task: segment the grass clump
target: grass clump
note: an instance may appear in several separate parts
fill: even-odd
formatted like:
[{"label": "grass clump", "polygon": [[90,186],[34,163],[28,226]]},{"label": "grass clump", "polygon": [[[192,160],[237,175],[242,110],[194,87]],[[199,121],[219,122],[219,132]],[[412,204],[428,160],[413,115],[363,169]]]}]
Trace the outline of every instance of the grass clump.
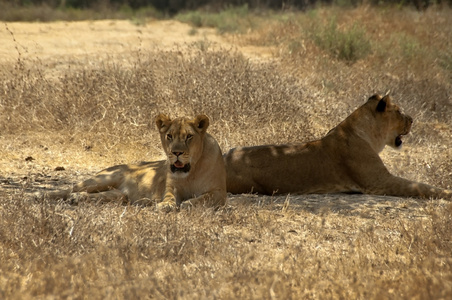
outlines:
[{"label": "grass clump", "polygon": [[184,13],[178,14],[175,18],[180,21],[183,22],[187,23],[193,26],[198,28],[206,25],[206,13],[202,13],[201,11],[189,11]]},{"label": "grass clump", "polygon": [[112,6],[104,5],[99,5],[94,8],[86,8],[82,9],[69,6],[54,8],[45,3],[20,6],[6,1],[0,1],[0,20],[8,22],[41,22],[64,21],[96,20],[105,19],[130,19],[135,23],[142,25],[146,19],[153,18],[163,18],[164,14],[151,6],[146,6],[134,9],[127,5],[123,5],[116,8]]},{"label": "grass clump", "polygon": [[175,18],[182,22],[188,23],[195,27],[212,27],[217,29],[220,34],[226,33],[243,32],[253,25],[252,16],[249,12],[248,5],[246,4],[242,6],[230,7],[219,12],[215,12],[191,11],[178,14]]},{"label": "grass clump", "polygon": [[366,36],[365,30],[359,24],[355,23],[349,29],[339,30],[336,19],[332,19],[327,26],[323,27],[317,28],[313,35],[313,38],[316,44],[321,48],[327,51],[336,58],[352,63],[360,59],[364,58],[371,53],[371,44],[369,40]]},{"label": "grass clump", "polygon": [[419,59],[425,59],[428,54],[428,52],[426,49],[417,38],[405,33],[394,33],[391,37],[396,43],[398,49],[399,49],[401,57],[407,62],[417,64]]},{"label": "grass clump", "polygon": [[448,53],[445,53],[440,56],[440,58],[439,63],[442,68],[448,71],[452,74],[452,52]]}]

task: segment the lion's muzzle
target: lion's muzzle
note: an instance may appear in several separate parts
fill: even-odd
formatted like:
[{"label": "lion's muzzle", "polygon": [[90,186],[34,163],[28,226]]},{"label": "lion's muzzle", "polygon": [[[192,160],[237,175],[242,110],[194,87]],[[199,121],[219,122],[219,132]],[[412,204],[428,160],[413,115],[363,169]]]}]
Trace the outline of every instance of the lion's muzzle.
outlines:
[{"label": "lion's muzzle", "polygon": [[396,137],[394,143],[396,147],[400,147],[401,146],[403,142],[402,140],[402,136],[406,135],[410,132],[413,121],[412,117],[408,115],[405,115],[405,129],[403,133]]},{"label": "lion's muzzle", "polygon": [[191,167],[190,164],[191,163],[184,164],[178,160],[175,163],[170,166],[171,172],[174,173],[180,172],[183,173],[187,173],[189,172]]},{"label": "lion's muzzle", "polygon": [[395,145],[396,147],[400,147],[402,145],[402,141],[401,136],[397,136],[395,140]]}]

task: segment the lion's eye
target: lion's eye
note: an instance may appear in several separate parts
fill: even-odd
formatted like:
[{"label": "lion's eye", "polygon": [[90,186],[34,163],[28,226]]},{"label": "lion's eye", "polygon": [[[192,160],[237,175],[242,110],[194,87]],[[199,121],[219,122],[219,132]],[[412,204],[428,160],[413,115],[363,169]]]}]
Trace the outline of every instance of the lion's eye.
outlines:
[{"label": "lion's eye", "polygon": [[167,140],[170,140],[168,141],[172,140],[172,135],[171,134],[167,134],[166,136]]},{"label": "lion's eye", "polygon": [[186,139],[187,140],[189,140],[193,138],[193,135],[189,134],[187,134]]}]

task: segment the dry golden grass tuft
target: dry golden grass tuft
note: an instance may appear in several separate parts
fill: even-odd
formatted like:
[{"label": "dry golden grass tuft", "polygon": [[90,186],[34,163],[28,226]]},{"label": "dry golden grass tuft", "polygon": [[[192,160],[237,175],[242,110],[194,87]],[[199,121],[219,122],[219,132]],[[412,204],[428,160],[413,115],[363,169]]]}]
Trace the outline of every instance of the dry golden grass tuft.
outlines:
[{"label": "dry golden grass tuft", "polygon": [[[364,195],[323,195],[268,197],[249,195],[229,196],[229,206],[217,211],[201,209],[165,214],[147,208],[109,204],[82,203],[78,206],[50,202],[46,199],[30,199],[27,192],[67,186],[109,165],[161,158],[159,139],[152,120],[159,111],[175,116],[205,113],[211,117],[210,132],[218,139],[223,151],[235,146],[307,141],[322,136],[374,93],[390,90],[393,97],[415,120],[411,135],[406,137],[403,151],[385,150],[381,156],[393,174],[452,189],[452,116],[450,49],[452,12],[448,9],[419,12],[408,10],[383,10],[361,7],[353,10],[321,9],[309,12],[277,16],[244,34],[224,35],[229,44],[212,44],[207,40],[178,45],[175,49],[149,50],[139,45],[127,58],[114,52],[107,61],[91,55],[24,59],[18,46],[19,60],[15,63],[1,62],[0,113],[0,299],[92,298],[275,299],[449,299],[452,295],[452,205],[442,200],[425,201]],[[316,42],[316,27],[321,31],[334,17],[337,29],[346,35],[353,25],[363,29],[365,34],[352,37],[370,40],[371,52],[355,61],[344,60]],[[249,50],[264,51],[273,50],[272,59],[265,59]],[[145,25],[139,28],[145,38],[148,29]],[[99,51],[108,51],[106,43]]]},{"label": "dry golden grass tuft", "polygon": [[[364,298],[368,299],[391,298],[447,298],[451,291],[452,261],[450,257],[451,205],[428,202],[420,205],[414,201],[378,199],[382,206],[367,213],[355,211],[347,198],[350,208],[334,209],[323,199],[319,205],[314,197],[300,198],[290,197],[294,204],[288,207],[278,199],[263,197],[255,204],[242,204],[234,197],[230,207],[215,212],[210,210],[197,210],[166,214],[139,207],[128,207],[112,204],[102,206],[87,204],[69,208],[62,204],[32,203],[25,201],[23,195],[16,194],[3,199],[0,225],[2,229],[0,258],[2,262],[1,286],[2,298],[44,298],[52,295],[64,298],[183,298],[188,299],[211,298],[246,298],[250,299],[291,298]],[[313,210],[305,205],[310,199],[318,209]],[[355,203],[363,201],[355,196]]]}]

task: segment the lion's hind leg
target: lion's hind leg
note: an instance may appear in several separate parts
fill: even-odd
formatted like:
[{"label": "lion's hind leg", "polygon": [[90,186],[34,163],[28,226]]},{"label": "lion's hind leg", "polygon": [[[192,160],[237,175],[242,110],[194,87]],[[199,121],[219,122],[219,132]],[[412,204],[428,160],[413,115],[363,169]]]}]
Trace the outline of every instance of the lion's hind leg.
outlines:
[{"label": "lion's hind leg", "polygon": [[[84,181],[74,186],[74,188],[65,190],[47,192],[36,196],[43,196],[48,199],[55,200],[62,200],[68,203],[75,205],[79,204],[81,202],[102,203],[113,202],[119,202],[126,203],[128,197],[118,189],[116,189],[110,186],[104,186],[92,185],[92,184],[85,186],[86,182]],[[90,178],[89,183],[92,183]]]},{"label": "lion's hind leg", "polygon": [[120,165],[121,166],[115,166],[104,170],[100,172],[94,177],[76,184],[72,189],[71,198],[77,202],[82,199],[88,200],[90,202],[96,202],[101,203],[117,201],[127,202],[127,197],[119,188],[124,180],[124,166]]},{"label": "lion's hind leg", "polygon": [[92,178],[83,181],[76,184],[71,188],[66,190],[54,191],[45,193],[45,196],[49,199],[60,199],[68,202],[72,204],[76,204],[83,200],[91,202],[99,202],[101,203],[115,201],[127,201],[127,196],[118,189],[124,181],[124,166],[120,166],[115,166],[102,171]]},{"label": "lion's hind leg", "polygon": [[124,170],[123,166],[115,166],[104,170],[95,175],[95,177],[88,179],[74,185],[72,192],[78,192],[97,193],[118,189],[124,180]]},{"label": "lion's hind leg", "polygon": [[90,193],[86,192],[82,192],[72,193],[67,199],[68,202],[73,205],[77,205],[82,202],[94,203],[99,204],[113,202],[124,204],[128,203],[127,196],[123,194],[120,190],[112,189],[112,190]]}]

